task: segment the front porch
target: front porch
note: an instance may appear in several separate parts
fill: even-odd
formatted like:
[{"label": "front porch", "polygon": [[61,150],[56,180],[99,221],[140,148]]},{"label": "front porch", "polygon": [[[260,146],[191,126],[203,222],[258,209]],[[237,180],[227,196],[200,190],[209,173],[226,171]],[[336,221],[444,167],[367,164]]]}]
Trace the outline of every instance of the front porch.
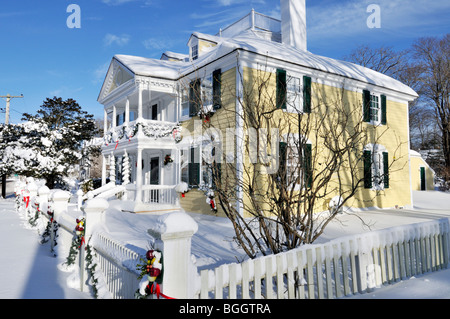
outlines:
[{"label": "front porch", "polygon": [[179,152],[176,145],[179,140],[180,131],[179,120],[180,98],[175,80],[156,78],[134,74],[117,59],[113,59],[104,85],[98,101],[104,105],[104,144],[102,148],[103,161],[102,174],[102,188],[109,184],[115,185],[115,189],[119,191],[118,197],[127,202],[125,210],[132,212],[150,212],[180,209],[178,198],[175,188],[180,179],[178,164]]},{"label": "front porch", "polygon": [[152,143],[136,139],[116,144],[111,151],[106,148],[104,153],[103,180],[103,185],[113,184],[118,187],[122,185],[121,194],[121,199],[131,201],[125,210],[132,212],[151,212],[172,210],[180,208],[176,186],[179,180],[178,150],[168,141],[163,145],[158,144],[151,146],[143,146]]}]

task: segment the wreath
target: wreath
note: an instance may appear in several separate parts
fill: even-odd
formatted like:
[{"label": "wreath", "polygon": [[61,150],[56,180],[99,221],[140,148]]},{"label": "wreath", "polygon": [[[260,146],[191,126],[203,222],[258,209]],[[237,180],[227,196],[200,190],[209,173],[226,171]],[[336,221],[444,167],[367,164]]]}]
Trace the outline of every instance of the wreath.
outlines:
[{"label": "wreath", "polygon": [[167,154],[164,159],[164,164],[165,166],[169,164],[169,163],[173,163],[173,158],[172,160],[171,155]]},{"label": "wreath", "polygon": [[163,262],[162,253],[157,250],[148,250],[146,254],[146,258],[140,258],[141,263],[137,264],[136,268],[140,273],[137,279],[141,279],[139,285],[139,289],[135,293],[136,299],[143,299],[153,294],[156,294],[158,299],[162,296],[167,299],[173,299],[161,293],[160,288],[160,284],[162,283],[163,271]]}]

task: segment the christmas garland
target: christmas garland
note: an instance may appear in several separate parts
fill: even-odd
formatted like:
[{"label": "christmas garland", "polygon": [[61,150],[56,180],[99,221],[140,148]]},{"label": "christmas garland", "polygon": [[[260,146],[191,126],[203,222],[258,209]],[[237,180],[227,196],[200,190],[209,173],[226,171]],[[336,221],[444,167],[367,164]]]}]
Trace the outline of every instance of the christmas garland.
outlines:
[{"label": "christmas garland", "polygon": [[53,233],[53,244],[51,248],[51,252],[56,258],[56,253],[54,249],[54,248],[57,244],[58,233],[59,225],[53,217],[54,213],[52,210],[48,210],[47,213],[49,220],[45,229],[41,236],[41,238],[40,243],[43,244],[47,242],[51,239],[52,231]]},{"label": "christmas garland", "polygon": [[[37,225],[37,220],[39,219],[40,215],[39,205],[36,201],[32,206],[33,208],[34,214],[30,214],[30,216],[28,220],[29,224],[33,227],[36,227]],[[27,206],[28,208],[28,203]]]},{"label": "christmas garland", "polygon": [[94,254],[96,253],[93,254],[91,246],[89,245],[90,244],[86,245],[86,254],[85,258],[86,264],[86,269],[90,277],[90,281],[94,298],[97,299],[98,297],[98,287],[97,289],[98,283],[98,278],[96,278],[95,273],[97,265],[97,263],[94,263]]},{"label": "christmas garland", "polygon": [[167,137],[172,136],[177,143],[181,141],[180,128],[180,124],[176,124],[175,126],[167,125],[162,125],[158,123],[148,123],[138,122],[131,126],[122,126],[117,129],[108,131],[104,138],[105,144],[109,146],[109,143],[116,143],[116,148],[120,140],[124,138],[131,140],[137,133],[140,127],[145,136],[151,138],[155,138],[155,139]]},{"label": "christmas garland", "polygon": [[65,264],[69,266],[74,264],[79,251],[82,245],[85,244],[85,219],[84,217],[80,219],[76,219],[75,235],[74,235],[67,259],[66,258]]},{"label": "christmas garland", "polygon": [[162,296],[167,299],[174,299],[161,293],[160,288],[160,284],[162,283],[163,273],[163,262],[162,253],[157,250],[148,250],[146,254],[146,258],[140,258],[142,264],[137,264],[136,269],[140,271],[140,275],[137,277],[141,280],[139,284],[139,289],[135,293],[135,299],[144,299],[153,294],[156,294],[158,299]]}]

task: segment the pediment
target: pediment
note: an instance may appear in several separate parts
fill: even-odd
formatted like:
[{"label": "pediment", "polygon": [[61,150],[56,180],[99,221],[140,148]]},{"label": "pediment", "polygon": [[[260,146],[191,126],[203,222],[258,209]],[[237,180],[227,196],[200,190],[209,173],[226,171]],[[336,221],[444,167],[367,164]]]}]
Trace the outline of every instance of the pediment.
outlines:
[{"label": "pediment", "polygon": [[100,94],[98,98],[99,101],[105,98],[115,90],[124,84],[135,78],[134,77],[134,73],[132,72],[118,61],[113,58],[110,65],[102,87]]}]

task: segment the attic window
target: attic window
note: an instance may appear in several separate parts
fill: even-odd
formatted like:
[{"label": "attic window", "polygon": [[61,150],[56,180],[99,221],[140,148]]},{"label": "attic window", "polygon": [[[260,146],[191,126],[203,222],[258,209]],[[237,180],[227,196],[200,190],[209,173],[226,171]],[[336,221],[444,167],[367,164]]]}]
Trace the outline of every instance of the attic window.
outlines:
[{"label": "attic window", "polygon": [[192,60],[194,60],[198,59],[198,45],[196,44],[197,45],[193,45],[191,49],[191,52]]}]

